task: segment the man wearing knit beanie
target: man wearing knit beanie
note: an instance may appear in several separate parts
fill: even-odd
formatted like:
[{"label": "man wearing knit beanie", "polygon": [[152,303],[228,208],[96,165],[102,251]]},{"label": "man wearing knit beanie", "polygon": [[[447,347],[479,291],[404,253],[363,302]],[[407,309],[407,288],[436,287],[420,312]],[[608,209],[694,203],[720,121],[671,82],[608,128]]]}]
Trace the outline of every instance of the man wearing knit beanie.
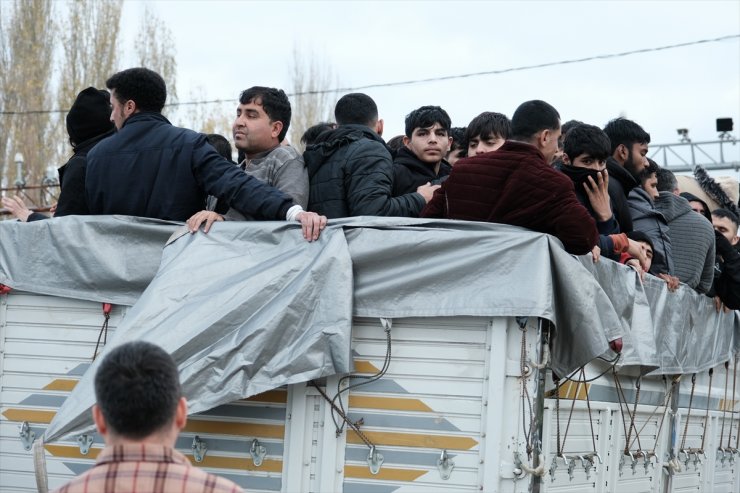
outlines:
[{"label": "man wearing knit beanie", "polygon": [[[79,93],[66,117],[66,127],[74,154],[58,171],[61,190],[55,213],[56,216],[89,214],[85,198],[85,180],[87,161],[87,153],[100,141],[114,133],[115,129],[114,124],[110,120],[111,108],[108,91],[88,87]],[[12,211],[15,216],[24,222],[48,218],[43,214],[32,212],[27,208],[20,197],[3,198],[3,205]]]}]

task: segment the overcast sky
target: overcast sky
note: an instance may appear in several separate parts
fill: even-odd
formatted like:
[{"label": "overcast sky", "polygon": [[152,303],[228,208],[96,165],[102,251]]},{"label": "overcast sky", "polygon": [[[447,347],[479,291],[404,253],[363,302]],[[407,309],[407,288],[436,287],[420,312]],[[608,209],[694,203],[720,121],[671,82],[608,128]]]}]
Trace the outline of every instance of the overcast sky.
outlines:
[{"label": "overcast sky", "polygon": [[[234,110],[239,92],[253,85],[276,86],[290,92],[290,60],[294,45],[323,57],[344,87],[489,71],[662,46],[740,34],[740,0],[717,1],[447,1],[297,2],[197,1],[147,1],[172,32],[176,44],[179,96],[186,101],[193,93],[206,99],[234,99]],[[736,137],[740,126],[740,37],[731,40],[634,55],[545,68],[393,87],[362,90],[374,98],[386,123],[386,139],[403,132],[403,116],[420,105],[435,104],[447,109],[455,126],[464,126],[481,111],[497,111],[510,115],[524,100],[543,99],[557,107],[563,120],[576,119],[601,126],[620,114],[636,121],[652,134],[654,144],[677,142],[677,128],[688,128],[693,141],[716,140],[715,118],[733,117]],[[122,21],[122,44],[133,43],[145,2],[126,0]],[[731,150],[732,160],[740,160],[740,144]]]}]

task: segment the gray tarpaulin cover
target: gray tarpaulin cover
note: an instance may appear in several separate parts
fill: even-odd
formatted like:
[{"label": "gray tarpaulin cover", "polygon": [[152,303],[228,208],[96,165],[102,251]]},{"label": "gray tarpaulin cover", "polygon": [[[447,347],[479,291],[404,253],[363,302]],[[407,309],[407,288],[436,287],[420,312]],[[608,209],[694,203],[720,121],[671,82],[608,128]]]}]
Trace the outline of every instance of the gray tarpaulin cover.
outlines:
[{"label": "gray tarpaulin cover", "polygon": [[[317,243],[304,242],[297,224],[269,222],[218,223],[210,234],[178,235],[162,250],[168,235],[181,229],[177,224],[120,217],[69,217],[27,224],[8,222],[0,224],[0,282],[19,290],[132,306],[106,350],[130,339],[143,338],[165,347],[176,359],[193,413],[283,385],[351,370],[350,345],[351,317],[528,316],[547,318],[556,325],[552,354],[553,369],[562,375],[607,352],[607,341],[622,336],[625,342],[623,365],[645,371],[691,373],[725,362],[740,345],[740,319],[736,313],[716,314],[710,300],[684,287],[670,294],[661,281],[649,277],[644,286],[630,269],[606,260],[594,265],[590,257],[572,258],[553,237],[509,226],[468,222],[389,218],[356,218],[332,222]],[[94,364],[76,387],[45,433],[47,442],[89,428]]]}]

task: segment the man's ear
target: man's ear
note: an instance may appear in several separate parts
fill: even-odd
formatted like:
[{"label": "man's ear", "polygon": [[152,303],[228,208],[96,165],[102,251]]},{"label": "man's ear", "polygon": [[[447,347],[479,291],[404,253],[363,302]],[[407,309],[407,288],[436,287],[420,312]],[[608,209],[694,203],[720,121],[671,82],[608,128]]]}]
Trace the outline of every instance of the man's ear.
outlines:
[{"label": "man's ear", "polygon": [[178,430],[182,430],[186,426],[187,422],[187,401],[185,397],[181,397],[178,402],[175,416],[174,423]]},{"label": "man's ear", "polygon": [[383,119],[378,119],[377,124],[376,122],[375,129],[376,133],[380,136],[382,136],[384,126],[384,122]]},{"label": "man's ear", "polygon": [[740,240],[740,236],[735,236],[731,242],[731,245],[737,245]]},{"label": "man's ear", "polygon": [[97,404],[94,404],[92,408],[92,416],[98,432],[101,436],[105,437],[108,432],[107,425],[101,409]]},{"label": "man's ear", "polygon": [[404,135],[402,140],[404,145],[404,146],[408,147],[410,140],[407,136]]},{"label": "man's ear", "polygon": [[615,158],[619,161],[623,163],[627,161],[629,155],[629,151],[625,145],[623,144],[619,144],[615,151]]},{"label": "man's ear", "polygon": [[134,100],[128,100],[123,104],[124,114],[127,117],[139,111]]},{"label": "man's ear", "polygon": [[279,135],[283,128],[283,123],[284,122],[277,120],[273,122],[271,122],[271,136],[275,139],[277,139]]},{"label": "man's ear", "polygon": [[562,160],[564,164],[569,165],[571,164],[570,158],[569,157],[564,151],[561,155],[561,160]]},{"label": "man's ear", "polygon": [[537,135],[537,139],[538,147],[540,148],[544,148],[546,147],[550,137],[550,130],[548,129],[544,129],[538,134]]}]

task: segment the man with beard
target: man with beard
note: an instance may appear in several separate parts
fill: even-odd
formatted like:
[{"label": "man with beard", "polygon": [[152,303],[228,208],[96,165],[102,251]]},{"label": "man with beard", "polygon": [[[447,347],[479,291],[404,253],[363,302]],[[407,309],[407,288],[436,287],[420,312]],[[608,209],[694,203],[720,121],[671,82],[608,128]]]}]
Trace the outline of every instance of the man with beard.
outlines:
[{"label": "man with beard", "polygon": [[394,166],[393,197],[415,192],[419,186],[429,183],[437,184],[450,173],[452,168],[445,159],[452,141],[449,133],[451,126],[451,119],[445,110],[438,106],[424,106],[411,112],[405,119],[405,134],[403,138],[403,146],[397,150],[394,160]]},{"label": "man with beard", "polygon": [[605,126],[604,131],[611,141],[611,155],[607,161],[607,169],[611,179],[609,183],[609,191],[615,216],[622,232],[626,233],[634,230],[627,200],[630,191],[639,184],[641,172],[648,166],[646,157],[651,136],[638,124],[630,120],[621,117],[612,120]]}]

